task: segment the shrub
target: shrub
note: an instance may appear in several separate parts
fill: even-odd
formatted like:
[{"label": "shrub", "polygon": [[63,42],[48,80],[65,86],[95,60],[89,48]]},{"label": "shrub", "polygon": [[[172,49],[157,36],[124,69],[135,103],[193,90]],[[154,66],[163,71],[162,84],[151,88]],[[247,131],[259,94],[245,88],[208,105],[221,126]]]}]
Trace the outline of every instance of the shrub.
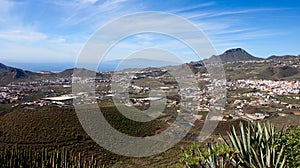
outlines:
[{"label": "shrub", "polygon": [[279,139],[277,139],[278,146],[279,145],[284,146],[284,155],[286,156],[287,160],[286,159],[287,165],[287,166],[293,168],[300,167],[300,127],[296,127],[298,128],[294,128],[287,131],[289,132],[284,133],[282,137]]},{"label": "shrub", "polygon": [[205,147],[201,147],[194,143],[186,149],[185,149],[183,154],[182,155],[180,160],[181,164],[178,164],[178,168],[183,166],[189,168],[210,167],[210,168],[217,167],[230,167],[234,166],[234,163],[232,162],[234,157],[236,157],[236,153],[234,150],[223,143],[218,143],[215,145],[209,145]]}]

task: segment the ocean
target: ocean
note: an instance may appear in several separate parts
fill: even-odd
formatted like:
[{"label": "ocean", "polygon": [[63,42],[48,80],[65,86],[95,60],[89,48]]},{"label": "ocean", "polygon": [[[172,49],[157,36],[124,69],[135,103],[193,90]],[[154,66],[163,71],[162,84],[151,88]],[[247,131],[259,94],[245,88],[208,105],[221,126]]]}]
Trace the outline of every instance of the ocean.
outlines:
[{"label": "ocean", "polygon": [[[157,60],[143,59],[129,59],[129,60],[122,61],[124,60],[119,60],[105,61],[101,63],[97,70],[99,72],[104,72],[113,71],[117,69],[119,70],[131,68],[140,68],[155,67],[159,67],[171,65],[178,65],[182,63]],[[75,63],[67,62],[54,63],[52,62],[34,63],[8,62],[4,62],[5,65],[29,71],[36,72],[50,71],[51,72],[59,72],[63,71],[67,69],[70,69],[75,67]],[[94,70],[95,72],[95,69],[91,69],[89,70]],[[89,69],[90,68],[84,67],[85,68]],[[81,68],[83,67],[78,67]]]},{"label": "ocean", "polygon": [[[9,63],[4,63],[5,65],[18,68],[21,69],[34,72],[41,72],[46,71],[55,72],[59,72],[63,71],[67,69],[70,69],[75,67],[75,64],[73,63],[23,63],[11,62],[7,62]],[[106,72],[115,70],[116,66],[117,65],[109,64],[101,64],[101,65],[98,69],[99,72]]]}]

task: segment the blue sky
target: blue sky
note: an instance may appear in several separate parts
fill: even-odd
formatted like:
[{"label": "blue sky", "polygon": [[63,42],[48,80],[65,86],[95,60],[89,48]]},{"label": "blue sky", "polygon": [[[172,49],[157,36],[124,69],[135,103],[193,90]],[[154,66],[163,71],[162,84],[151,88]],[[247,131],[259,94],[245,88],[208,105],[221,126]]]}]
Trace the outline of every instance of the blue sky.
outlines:
[{"label": "blue sky", "polygon": [[[156,11],[169,12],[180,16],[187,19],[199,27],[203,31],[214,46],[219,54],[223,52],[227,49],[239,47],[243,48],[255,56],[264,57],[275,55],[291,54],[296,55],[300,54],[300,46],[299,42],[300,30],[300,1],[296,0],[240,0],[242,1],[232,0],[204,1],[205,0],[174,0],[170,1],[152,0],[58,0],[0,0],[0,62],[74,62],[81,49],[94,32],[110,20],[118,18],[125,15],[146,11]],[[113,59],[122,58],[122,54],[126,51],[136,50],[139,46],[150,47],[156,46],[159,41],[160,45],[179,54],[189,54],[184,50],[176,50],[177,43],[167,38],[162,41],[159,36],[145,35],[143,36],[136,36],[122,43],[118,49],[110,54],[115,56],[107,59]]]}]

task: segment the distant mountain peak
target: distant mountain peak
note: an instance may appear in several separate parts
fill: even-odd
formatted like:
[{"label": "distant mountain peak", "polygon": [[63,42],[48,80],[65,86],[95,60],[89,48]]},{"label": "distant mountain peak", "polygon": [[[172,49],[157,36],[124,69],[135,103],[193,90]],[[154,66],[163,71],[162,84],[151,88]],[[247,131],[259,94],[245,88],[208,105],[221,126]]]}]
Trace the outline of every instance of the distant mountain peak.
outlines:
[{"label": "distant mountain peak", "polygon": [[217,58],[218,56],[222,61],[223,63],[226,62],[244,61],[259,60],[263,59],[261,58],[255,57],[247,52],[247,51],[241,48],[233,48],[235,49],[230,49],[226,51],[222,54],[217,56],[213,56],[211,57],[207,60],[206,61],[210,62]]},{"label": "distant mountain peak", "polygon": [[244,49],[240,48],[235,48],[227,50],[223,53],[227,53],[240,52],[247,53]]}]

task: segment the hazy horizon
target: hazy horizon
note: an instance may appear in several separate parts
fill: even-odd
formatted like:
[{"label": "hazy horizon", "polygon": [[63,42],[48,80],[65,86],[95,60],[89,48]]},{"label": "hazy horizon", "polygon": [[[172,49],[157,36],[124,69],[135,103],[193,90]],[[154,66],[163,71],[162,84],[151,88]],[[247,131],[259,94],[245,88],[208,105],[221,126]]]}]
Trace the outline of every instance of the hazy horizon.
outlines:
[{"label": "hazy horizon", "polygon": [[[140,58],[136,57],[138,58],[131,58],[123,60],[121,59],[107,60],[103,60],[100,65],[97,69],[98,72],[107,72],[116,70],[116,69],[120,64],[122,67],[122,61],[126,61],[122,68],[119,67],[119,70],[134,68],[158,67],[173,65],[180,65],[180,64],[198,61],[200,61],[204,59],[195,60],[191,60],[183,62],[177,62],[173,60],[168,60],[148,58]],[[2,63],[0,59],[0,63],[13,67],[29,71],[36,72],[48,71],[51,72],[59,72],[76,67],[76,61],[62,62],[28,62],[18,61],[20,62],[14,61],[16,62],[10,61],[2,61]],[[289,55],[291,54],[286,54],[284,55],[270,55],[265,57],[261,57],[254,55],[253,54],[254,57],[263,58],[267,58],[271,56],[282,56]],[[91,62],[87,62],[86,65],[93,64],[95,64]],[[221,53],[218,53],[218,55],[222,54],[228,50],[225,51]],[[300,54],[296,54],[292,56],[296,56],[300,55]],[[92,70],[91,68],[86,67],[87,69],[91,69]],[[252,54],[247,51],[249,54]]]}]

